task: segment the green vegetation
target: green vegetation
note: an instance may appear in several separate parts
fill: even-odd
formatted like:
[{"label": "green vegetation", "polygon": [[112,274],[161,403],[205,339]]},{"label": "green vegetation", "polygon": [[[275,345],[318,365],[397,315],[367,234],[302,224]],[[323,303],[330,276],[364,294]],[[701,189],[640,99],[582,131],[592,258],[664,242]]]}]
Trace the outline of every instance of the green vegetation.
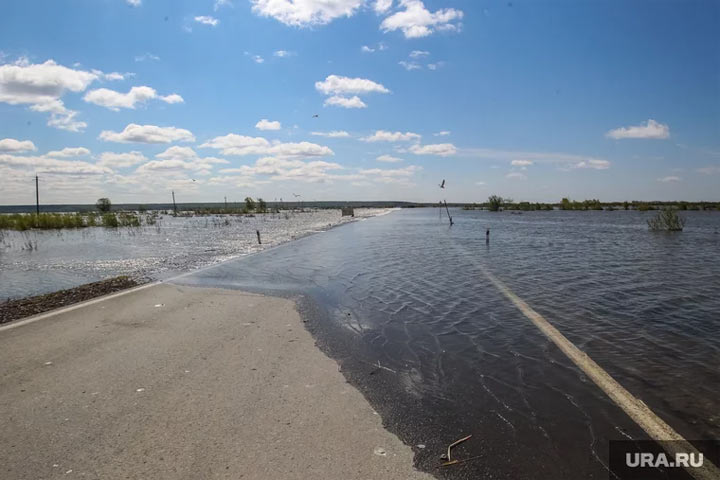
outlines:
[{"label": "green vegetation", "polygon": [[26,214],[20,214],[0,215],[0,230],[14,230],[23,231],[31,229],[41,229],[46,230],[55,229],[82,228],[100,226],[113,228],[120,227],[137,227],[141,225],[141,217],[132,213],[122,212],[117,214],[113,213],[106,213],[99,217],[94,213],[83,214],[79,213],[70,214],[56,213]]},{"label": "green vegetation", "polygon": [[111,202],[109,198],[101,198],[97,200],[96,205],[97,210],[104,213],[109,212],[111,209]]},{"label": "green vegetation", "polygon": [[495,212],[499,211],[506,201],[506,200],[499,196],[495,195],[491,195],[488,199],[488,209]]},{"label": "green vegetation", "polygon": [[664,231],[675,232],[682,231],[685,224],[685,219],[681,217],[671,208],[665,208],[659,212],[652,218],[647,221],[650,230],[655,231]]},{"label": "green vegetation", "polygon": [[674,202],[644,202],[640,201],[602,202],[597,199],[589,199],[581,201],[572,200],[566,197],[557,203],[533,203],[525,201],[519,202],[514,202],[510,199],[494,195],[484,203],[476,203],[463,205],[463,209],[468,210],[486,209],[491,211],[506,210],[532,211],[545,210],[575,210],[586,211],[591,210],[604,211],[629,210],[643,211],[661,210],[665,208],[673,208],[679,210],[720,211],[720,202],[700,202],[692,203],[684,201]]},{"label": "green vegetation", "polygon": [[581,202],[577,201],[572,201],[567,198],[563,198],[560,203],[560,210],[603,210],[603,206],[600,201],[596,199],[586,200]]},{"label": "green vegetation", "polygon": [[257,199],[256,211],[259,213],[266,213],[267,211],[267,205],[265,201],[261,198]]},{"label": "green vegetation", "polygon": [[245,201],[245,209],[247,212],[251,212],[255,211],[256,205],[255,201],[250,197],[246,197],[244,201]]}]

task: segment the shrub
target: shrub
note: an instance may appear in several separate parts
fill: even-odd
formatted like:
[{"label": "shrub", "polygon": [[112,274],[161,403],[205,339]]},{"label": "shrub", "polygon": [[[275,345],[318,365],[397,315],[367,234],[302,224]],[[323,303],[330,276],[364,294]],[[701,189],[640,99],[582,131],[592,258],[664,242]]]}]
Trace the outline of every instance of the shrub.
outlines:
[{"label": "shrub", "polygon": [[111,213],[107,213],[103,215],[102,216],[102,225],[105,227],[115,228],[119,226],[119,223],[116,215]]},{"label": "shrub", "polygon": [[504,199],[502,197],[495,195],[493,195],[488,198],[488,209],[495,212],[499,211],[501,207],[502,207],[504,203]]},{"label": "shrub", "polygon": [[671,208],[666,208],[655,214],[657,215],[647,221],[650,230],[655,231],[669,231],[671,232],[682,231],[685,224],[685,219],[681,217]]},{"label": "shrub", "polygon": [[96,205],[97,210],[101,212],[109,212],[111,209],[111,202],[109,198],[101,198],[97,200]]}]

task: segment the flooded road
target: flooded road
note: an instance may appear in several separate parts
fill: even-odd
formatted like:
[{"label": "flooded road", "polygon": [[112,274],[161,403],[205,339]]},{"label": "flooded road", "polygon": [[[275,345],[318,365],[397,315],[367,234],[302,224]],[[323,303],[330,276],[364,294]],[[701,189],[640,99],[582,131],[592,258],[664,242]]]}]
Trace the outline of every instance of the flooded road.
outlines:
[{"label": "flooded road", "polygon": [[[608,440],[647,439],[648,435],[549,340],[496,286],[486,272],[504,284],[687,440],[720,438],[720,418],[717,399],[720,395],[720,275],[720,215],[715,212],[686,212],[687,228],[680,234],[648,232],[646,221],[653,212],[529,212],[522,215],[476,211],[451,211],[456,224],[450,229],[434,209],[404,210],[338,228],[184,277],[181,282],[301,296],[300,304],[321,347],[339,362],[346,377],[367,396],[388,427],[415,448],[418,466],[440,476],[452,478],[608,478]],[[439,455],[451,442],[470,434],[474,437],[456,448],[458,457],[472,460],[451,468],[440,467]],[[486,228],[491,229],[489,244],[485,238]]]}]

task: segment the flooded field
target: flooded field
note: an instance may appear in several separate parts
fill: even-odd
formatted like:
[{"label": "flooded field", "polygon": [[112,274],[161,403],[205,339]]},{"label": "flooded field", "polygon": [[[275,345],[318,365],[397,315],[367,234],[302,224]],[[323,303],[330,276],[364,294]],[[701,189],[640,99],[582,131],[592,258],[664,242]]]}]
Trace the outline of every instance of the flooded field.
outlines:
[{"label": "flooded field", "polygon": [[[155,224],[134,228],[108,228],[96,227],[80,229],[12,231],[0,230],[0,300],[23,297],[64,289],[118,275],[129,275],[156,279],[258,251],[314,232],[326,230],[332,226],[351,221],[353,217],[341,217],[340,210],[310,210],[305,212],[291,211],[253,216],[218,215],[187,217],[160,216]],[[378,209],[357,209],[356,217],[372,216],[386,211]],[[256,230],[261,232],[262,245],[258,245]]]}]

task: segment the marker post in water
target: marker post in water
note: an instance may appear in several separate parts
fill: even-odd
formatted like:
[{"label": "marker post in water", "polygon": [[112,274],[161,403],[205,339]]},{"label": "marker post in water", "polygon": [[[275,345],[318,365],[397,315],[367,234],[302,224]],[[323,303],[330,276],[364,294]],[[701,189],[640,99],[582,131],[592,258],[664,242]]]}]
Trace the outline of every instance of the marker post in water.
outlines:
[{"label": "marker post in water", "polygon": [[262,244],[261,240],[261,236],[259,230],[256,230],[256,232],[258,243],[259,244],[261,245]]},{"label": "marker post in water", "polygon": [[449,207],[448,209],[447,203],[448,202],[444,201],[445,208],[449,219],[450,226],[451,226],[453,225],[453,221],[451,216],[449,212]]}]

